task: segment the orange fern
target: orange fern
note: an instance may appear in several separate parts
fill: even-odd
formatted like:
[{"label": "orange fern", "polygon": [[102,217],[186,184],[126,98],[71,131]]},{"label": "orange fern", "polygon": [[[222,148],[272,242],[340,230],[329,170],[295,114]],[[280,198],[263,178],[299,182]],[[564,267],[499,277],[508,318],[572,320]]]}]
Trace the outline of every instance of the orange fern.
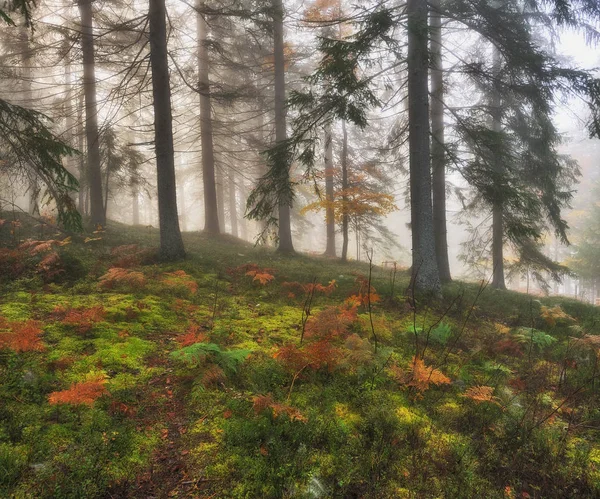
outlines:
[{"label": "orange fern", "polygon": [[113,267],[99,279],[100,287],[104,289],[112,289],[121,286],[136,287],[140,288],[145,286],[146,282],[145,276],[140,272],[133,271],[126,269],[115,267]]},{"label": "orange fern", "polygon": [[471,399],[477,403],[490,402],[497,403],[493,394],[494,388],[488,386],[481,385],[468,388],[463,395],[463,397]]},{"label": "orange fern", "polygon": [[172,288],[182,286],[188,289],[191,294],[196,294],[198,290],[198,285],[192,276],[188,275],[184,270],[180,270],[173,272],[164,274],[165,277],[161,281],[167,286]]},{"label": "orange fern", "polygon": [[431,384],[437,385],[450,384],[452,381],[439,370],[425,365],[424,360],[415,356],[412,360],[411,365],[408,372],[405,372],[397,366],[393,366],[391,370],[394,377],[397,381],[407,386],[414,387],[417,391],[422,393],[428,389]]},{"label": "orange fern", "polygon": [[6,348],[16,352],[40,351],[46,350],[42,342],[41,337],[42,331],[38,322],[31,320],[24,322],[17,322],[7,323],[3,319],[0,323],[0,329],[9,329],[9,332],[0,332],[0,349]]},{"label": "orange fern", "polygon": [[69,389],[61,391],[53,392],[48,395],[48,400],[51,405],[63,404],[72,405],[86,405],[91,406],[99,398],[107,393],[105,386],[106,381],[104,377],[97,377],[87,381],[73,384]]},{"label": "orange fern", "polygon": [[256,415],[260,414],[268,410],[271,410],[274,418],[276,418],[282,414],[286,414],[291,421],[307,422],[308,420],[298,409],[286,404],[275,402],[271,394],[263,395],[253,397],[253,408]]}]

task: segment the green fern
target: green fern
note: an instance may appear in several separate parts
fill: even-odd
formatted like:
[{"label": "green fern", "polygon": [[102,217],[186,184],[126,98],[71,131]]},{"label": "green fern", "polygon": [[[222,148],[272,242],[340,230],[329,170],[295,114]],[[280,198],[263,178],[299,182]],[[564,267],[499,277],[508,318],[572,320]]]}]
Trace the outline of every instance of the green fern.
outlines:
[{"label": "green fern", "polygon": [[516,341],[520,343],[533,343],[534,346],[540,350],[550,346],[555,343],[557,339],[550,335],[542,331],[536,329],[528,328],[518,328],[513,335]]},{"label": "green fern", "polygon": [[220,366],[226,373],[235,373],[242,362],[247,358],[251,351],[246,349],[228,350],[221,350],[218,344],[210,343],[197,343],[171,353],[171,356],[175,359],[194,365],[201,363],[208,357],[216,364]]}]

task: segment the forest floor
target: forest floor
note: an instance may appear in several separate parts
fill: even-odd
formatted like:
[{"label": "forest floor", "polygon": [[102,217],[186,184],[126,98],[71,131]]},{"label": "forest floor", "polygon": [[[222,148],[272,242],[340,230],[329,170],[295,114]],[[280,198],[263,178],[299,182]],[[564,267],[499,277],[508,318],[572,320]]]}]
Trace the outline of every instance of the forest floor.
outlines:
[{"label": "forest floor", "polygon": [[443,300],[406,301],[408,278],[406,272],[301,255],[282,256],[226,236],[184,235],[189,258],[176,264],[160,264],[153,257],[158,238],[156,230],[113,225],[106,232],[69,238],[45,226],[33,226],[5,214],[0,229],[0,497],[34,498],[293,497],[444,497],[453,498],[600,497],[599,309],[567,298],[539,298],[458,281],[445,287]]}]

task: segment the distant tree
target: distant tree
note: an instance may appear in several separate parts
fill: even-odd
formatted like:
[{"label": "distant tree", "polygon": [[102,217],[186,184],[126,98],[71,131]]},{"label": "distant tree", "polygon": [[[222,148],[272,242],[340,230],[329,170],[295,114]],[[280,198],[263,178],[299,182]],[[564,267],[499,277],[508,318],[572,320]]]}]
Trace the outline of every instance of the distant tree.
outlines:
[{"label": "distant tree", "polygon": [[88,184],[90,195],[90,221],[93,226],[98,225],[102,226],[106,225],[106,221],[103,197],[100,157],[100,142],[99,133],[95,65],[95,56],[92,0],[78,0],[81,19],[81,47],[83,59],[83,82],[85,101],[85,123],[87,150],[87,162],[86,166],[88,178]]},{"label": "distant tree", "polygon": [[[77,180],[63,167],[62,158],[74,154],[74,150],[54,135],[49,127],[51,123],[47,116],[33,110],[12,104],[0,98],[0,163],[5,174],[25,179],[29,184],[34,178],[45,186],[44,195],[55,203],[58,213],[57,221],[71,230],[82,230],[81,218],[70,196],[73,191],[77,190]],[[0,6],[0,23],[16,27],[12,12],[16,11],[23,17],[26,26],[31,27],[31,8],[35,3],[27,0],[15,0],[6,6]]]},{"label": "distant tree", "polygon": [[[202,155],[202,174],[204,188],[205,232],[217,234],[220,232],[220,224],[224,223],[217,204],[217,186],[215,182],[215,162],[213,142],[213,131],[212,110],[211,106],[208,45],[208,26],[203,11],[206,5],[202,0],[198,0],[196,6],[198,46],[198,63],[200,110],[200,120]],[[221,196],[221,206],[223,201]]]}]

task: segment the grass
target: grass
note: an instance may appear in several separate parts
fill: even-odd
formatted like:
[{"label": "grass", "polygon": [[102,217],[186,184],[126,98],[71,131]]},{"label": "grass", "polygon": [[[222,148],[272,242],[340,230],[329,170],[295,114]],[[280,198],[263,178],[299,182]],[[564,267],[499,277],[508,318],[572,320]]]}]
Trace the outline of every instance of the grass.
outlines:
[{"label": "grass", "polygon": [[[11,252],[25,236],[62,239],[66,237],[23,222],[14,235],[0,227],[0,267],[19,272],[18,277],[0,280],[0,496],[5,497],[479,497],[597,497],[600,493],[598,382],[597,308],[564,298],[538,298],[457,282],[447,285],[442,301],[418,300],[414,309],[404,298],[409,275],[399,271],[392,290],[390,270],[372,269],[372,290],[368,289],[369,264],[298,255],[286,256],[226,236],[184,235],[189,258],[173,264],[157,263],[148,250],[159,243],[156,230],[115,225],[87,242],[76,236],[71,244],[50,248],[60,256],[56,266],[40,266],[45,253]],[[97,387],[92,403],[81,403],[84,384]],[[109,269],[125,262],[127,267],[107,281]],[[27,330],[32,339],[27,350],[17,347]],[[57,391],[69,403],[50,404]]]}]

